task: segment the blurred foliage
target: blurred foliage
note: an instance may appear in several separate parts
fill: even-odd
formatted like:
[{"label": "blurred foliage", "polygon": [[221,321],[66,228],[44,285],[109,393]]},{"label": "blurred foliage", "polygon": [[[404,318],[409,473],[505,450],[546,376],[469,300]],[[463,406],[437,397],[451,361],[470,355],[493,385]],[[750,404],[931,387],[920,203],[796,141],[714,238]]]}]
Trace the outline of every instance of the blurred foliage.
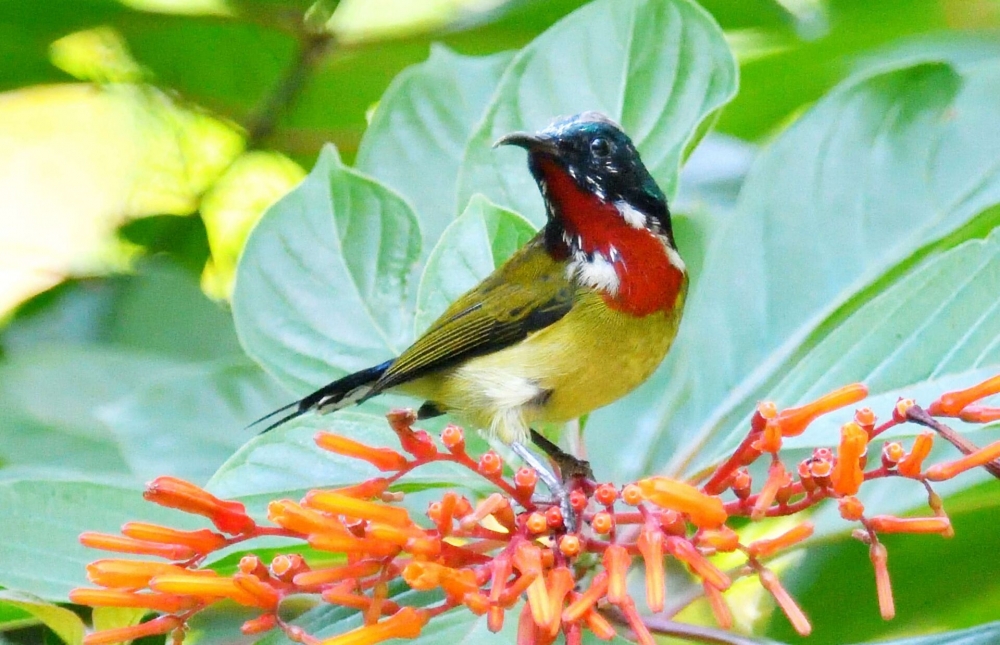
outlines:
[{"label": "blurred foliage", "polygon": [[[686,2],[600,2],[551,29],[583,0],[298,0],[14,0],[0,3],[0,232],[0,505],[7,517],[0,532],[0,631],[44,623],[72,643],[82,626],[53,603],[81,580],[88,555],[76,546],[75,532],[106,529],[150,513],[133,492],[151,475],[178,474],[258,505],[262,495],[297,490],[330,473],[312,462],[309,423],[247,443],[244,424],[303,389],[386,357],[413,337],[445,303],[511,251],[540,220],[535,193],[516,153],[486,151],[491,138],[514,127],[537,127],[559,113],[599,107],[625,123],[673,200],[678,234],[695,282],[678,348],[653,380],[636,395],[590,418],[585,436],[600,477],[623,479],[654,470],[690,472],[726,451],[754,401],[767,395],[787,406],[848,380],[866,380],[881,401],[965,384],[1000,367],[996,301],[1000,183],[997,160],[1000,3],[990,0],[704,0],[705,14]],[[983,557],[1000,516],[995,483],[955,493],[957,539],[943,545],[911,537],[890,546],[901,617],[884,624],[876,616],[863,556],[828,517],[816,517],[825,540],[795,571],[795,590],[816,625],[815,643],[839,643],[975,626],[995,616],[1000,565]],[[760,633],[791,640],[786,624],[766,611],[746,619]],[[367,433],[382,432],[376,407],[340,422]],[[893,491],[871,505],[900,512],[918,501],[911,492]],[[136,616],[101,616],[102,624],[125,624]],[[820,427],[799,449],[825,441]],[[247,246],[231,306],[237,260]],[[621,46],[623,32],[635,34],[633,50]],[[623,442],[621,419],[637,426]]]}]

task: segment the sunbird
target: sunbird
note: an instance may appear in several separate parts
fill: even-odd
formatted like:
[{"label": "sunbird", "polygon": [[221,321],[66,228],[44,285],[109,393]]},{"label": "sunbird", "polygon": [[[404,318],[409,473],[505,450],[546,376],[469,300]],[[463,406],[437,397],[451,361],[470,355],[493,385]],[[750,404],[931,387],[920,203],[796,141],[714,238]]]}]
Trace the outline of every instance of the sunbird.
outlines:
[{"label": "sunbird", "polygon": [[336,380],[259,420],[264,421],[287,411],[265,431],[310,411],[329,413],[391,391],[423,399],[418,419],[446,414],[510,445],[534,469],[566,508],[567,497],[561,481],[524,446],[530,438],[553,457],[569,457],[532,429],[533,424],[568,422],[619,399],[646,380],[666,356],[677,333],[688,284],[686,268],[677,250],[665,195],[645,167],[634,144],[619,125],[601,113],[587,112],[556,121],[537,133],[516,132],[502,137],[493,146],[514,145],[527,150],[528,166],[544,199],[547,219],[541,231],[484,280],[456,300],[411,346],[393,359]]}]

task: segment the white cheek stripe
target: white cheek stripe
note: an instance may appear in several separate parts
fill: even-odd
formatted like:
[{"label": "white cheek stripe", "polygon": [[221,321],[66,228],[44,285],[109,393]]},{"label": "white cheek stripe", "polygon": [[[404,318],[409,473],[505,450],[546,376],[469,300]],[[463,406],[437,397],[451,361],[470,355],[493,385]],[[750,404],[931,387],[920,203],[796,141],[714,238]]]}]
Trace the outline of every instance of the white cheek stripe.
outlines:
[{"label": "white cheek stripe", "polygon": [[[576,253],[567,268],[567,275],[570,280],[576,279],[578,283],[607,293],[612,296],[617,295],[620,287],[620,280],[614,264],[603,253],[595,252],[589,260],[585,253]],[[617,255],[617,250],[612,248],[612,254]]]},{"label": "white cheek stripe", "polygon": [[646,215],[631,205],[624,201],[615,201],[614,205],[621,216],[630,227],[637,229],[647,229],[647,219]]}]

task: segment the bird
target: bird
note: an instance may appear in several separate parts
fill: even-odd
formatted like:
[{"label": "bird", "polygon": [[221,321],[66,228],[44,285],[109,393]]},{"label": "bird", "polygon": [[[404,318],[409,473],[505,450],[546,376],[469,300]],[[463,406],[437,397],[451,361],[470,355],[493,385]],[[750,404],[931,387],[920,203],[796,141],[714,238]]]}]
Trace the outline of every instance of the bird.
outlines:
[{"label": "bird", "polygon": [[455,300],[435,322],[397,357],[338,379],[256,421],[260,423],[282,415],[265,428],[265,432],[309,412],[329,413],[391,391],[407,394],[423,401],[416,416],[426,418],[446,414],[503,442],[532,467],[565,508],[569,502],[563,483],[525,445],[530,440],[561,464],[567,459],[588,471],[587,463],[569,456],[533,429],[535,424],[567,422],[616,401],[645,381],[664,360],[677,334],[688,286],[687,270],[676,245],[666,197],[642,161],[634,143],[614,120],[595,111],[558,119],[537,133],[515,132],[499,138],[493,146],[516,146],[526,150],[529,170],[544,200],[546,220],[539,232],[483,281]]}]

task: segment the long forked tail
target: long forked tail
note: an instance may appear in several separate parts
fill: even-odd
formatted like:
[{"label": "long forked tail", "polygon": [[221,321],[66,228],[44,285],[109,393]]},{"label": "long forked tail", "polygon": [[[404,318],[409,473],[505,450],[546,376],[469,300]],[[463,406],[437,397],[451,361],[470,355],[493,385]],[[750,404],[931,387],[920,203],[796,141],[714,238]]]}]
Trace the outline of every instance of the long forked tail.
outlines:
[{"label": "long forked tail", "polygon": [[371,393],[373,385],[392,364],[391,360],[382,364],[353,373],[334,381],[299,400],[277,409],[251,423],[247,428],[252,428],[264,422],[276,419],[260,431],[263,434],[314,409],[324,413],[347,407],[362,400]]}]

